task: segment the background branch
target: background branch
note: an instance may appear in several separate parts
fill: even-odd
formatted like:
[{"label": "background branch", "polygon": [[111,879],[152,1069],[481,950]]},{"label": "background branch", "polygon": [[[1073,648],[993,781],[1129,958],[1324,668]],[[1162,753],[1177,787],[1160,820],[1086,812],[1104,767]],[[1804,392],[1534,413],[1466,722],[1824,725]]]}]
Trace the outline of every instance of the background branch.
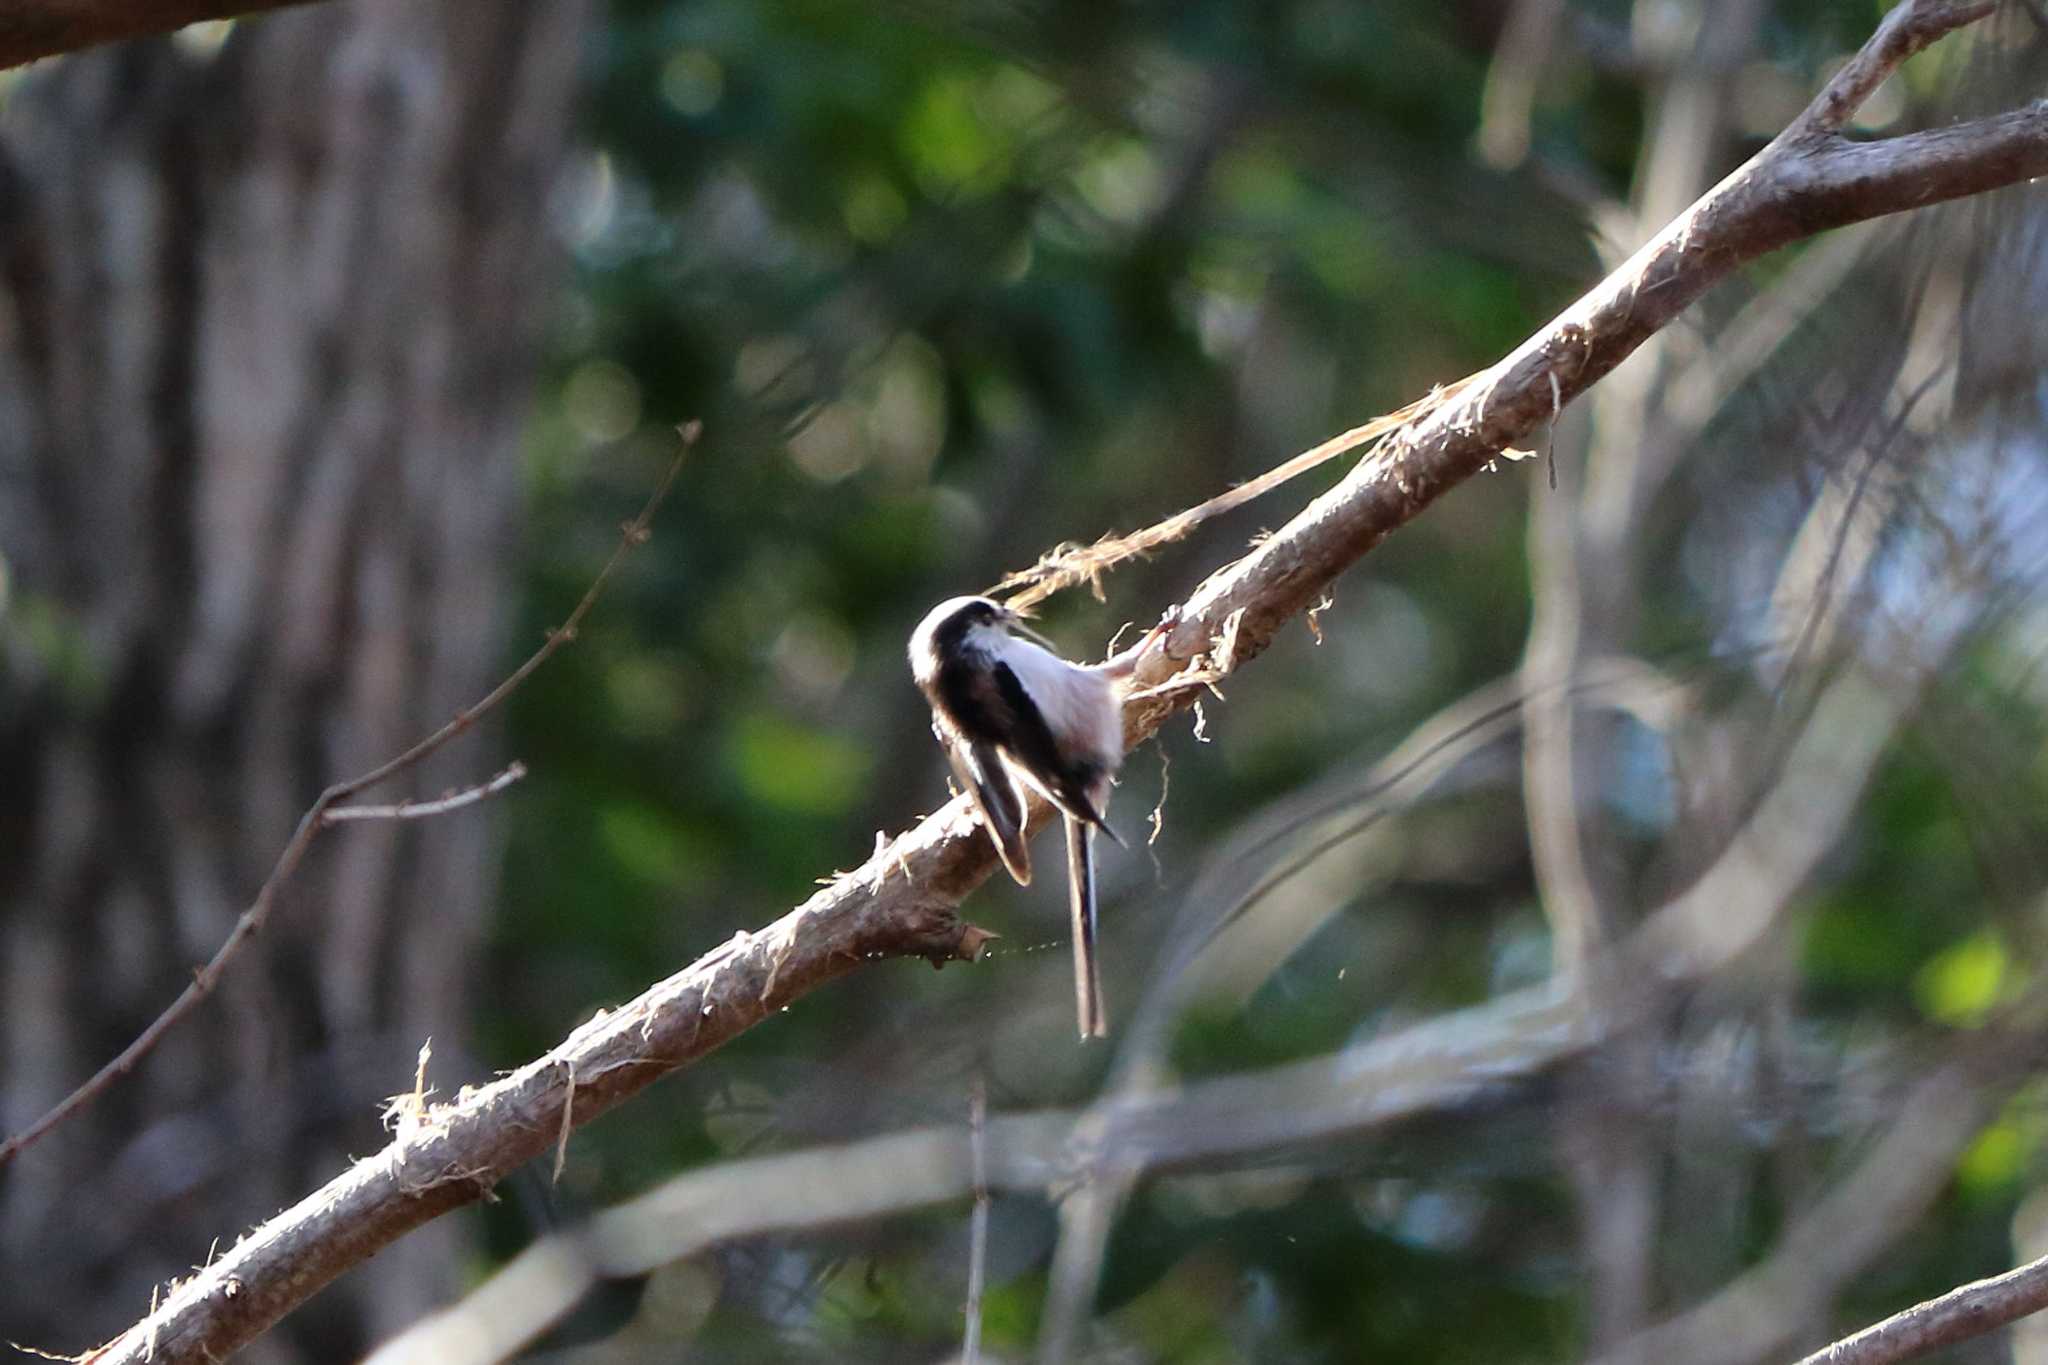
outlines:
[{"label": "background branch", "polygon": [[621,541],[563,624],[549,633],[545,643],[484,697],[402,753],[359,776],[327,787],[302,816],[272,870],[221,946],[168,1008],[114,1058],[27,1128],[0,1143],[0,1169],[90,1104],[143,1060],[172,1028],[212,992],[241,948],[262,929],[274,906],[277,892],[301,863],[319,832],[334,822],[373,818],[411,818],[455,809],[498,792],[525,774],[516,763],[483,786],[439,801],[401,807],[369,807],[350,814],[339,802],[413,768],[497,707],[560,648],[571,640],[627,553],[647,539],[652,517],[665,499],[701,429],[693,422],[680,429],[682,446],[639,514],[622,528]]},{"label": "background branch", "polygon": [[486,782],[435,799],[422,801],[412,800],[382,805],[354,804],[331,807],[323,813],[324,823],[331,824],[365,820],[399,820],[423,818],[443,814],[478,803],[502,792],[526,776],[525,766],[515,761]]},{"label": "background branch", "polygon": [[1742,1365],[1780,1355],[1833,1300],[1836,1293],[1925,1212],[1953,1176],[1955,1159],[2024,1077],[2024,1056],[2013,1056],[2010,1037],[1998,1037],[1998,1049],[1983,1046],[1926,1076],[1903,1100],[1873,1148],[1785,1233],[1769,1257],[1697,1306],[1634,1337],[1597,1359],[1594,1365],[1641,1365],[1676,1360],[1701,1365]]}]

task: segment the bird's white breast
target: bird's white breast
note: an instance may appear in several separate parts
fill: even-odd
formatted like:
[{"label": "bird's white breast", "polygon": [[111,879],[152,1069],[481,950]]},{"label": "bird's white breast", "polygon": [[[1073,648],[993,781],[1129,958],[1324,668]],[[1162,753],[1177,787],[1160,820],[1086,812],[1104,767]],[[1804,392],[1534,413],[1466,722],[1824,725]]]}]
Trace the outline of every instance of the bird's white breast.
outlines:
[{"label": "bird's white breast", "polygon": [[1029,641],[1003,635],[999,657],[1007,663],[1056,736],[1112,772],[1119,766],[1124,751],[1120,710],[1110,681],[1097,671],[1065,661]]}]

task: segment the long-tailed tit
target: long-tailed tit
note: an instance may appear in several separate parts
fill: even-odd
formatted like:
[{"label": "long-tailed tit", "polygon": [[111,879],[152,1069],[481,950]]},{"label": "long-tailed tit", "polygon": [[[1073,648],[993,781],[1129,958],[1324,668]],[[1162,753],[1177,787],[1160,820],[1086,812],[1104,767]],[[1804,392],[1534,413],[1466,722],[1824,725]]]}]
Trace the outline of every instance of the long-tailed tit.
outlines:
[{"label": "long-tailed tit", "polygon": [[1129,674],[1152,635],[1102,665],[1076,665],[1056,655],[1013,611],[986,597],[951,598],[931,609],[910,638],[909,655],[915,680],[933,707],[933,728],[1010,874],[1022,886],[1031,880],[1024,787],[1034,790],[1063,814],[1067,839],[1079,1033],[1085,1038],[1107,1035],[1107,1027],[1095,951],[1096,907],[1092,838],[1098,828],[1122,844],[1103,816],[1124,751],[1120,706],[1114,684]]}]

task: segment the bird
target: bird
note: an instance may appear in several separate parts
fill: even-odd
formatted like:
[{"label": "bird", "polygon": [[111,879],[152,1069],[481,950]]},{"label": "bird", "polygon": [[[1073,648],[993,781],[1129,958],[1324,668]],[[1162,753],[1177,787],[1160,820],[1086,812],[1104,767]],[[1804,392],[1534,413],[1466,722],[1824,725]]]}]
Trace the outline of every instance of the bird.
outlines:
[{"label": "bird", "polygon": [[1062,812],[1067,842],[1078,1029],[1083,1040],[1107,1036],[1108,1027],[1096,953],[1096,894],[1093,837],[1098,830],[1122,847],[1123,841],[1107,823],[1105,807],[1125,750],[1117,683],[1131,674],[1138,657],[1165,626],[1156,627],[1139,644],[1100,664],[1082,665],[1063,658],[1013,610],[985,596],[960,596],[943,601],[929,611],[911,635],[908,653],[914,679],[933,710],[933,730],[1007,869],[1018,885],[1029,885],[1033,873],[1025,837],[1027,788]]}]

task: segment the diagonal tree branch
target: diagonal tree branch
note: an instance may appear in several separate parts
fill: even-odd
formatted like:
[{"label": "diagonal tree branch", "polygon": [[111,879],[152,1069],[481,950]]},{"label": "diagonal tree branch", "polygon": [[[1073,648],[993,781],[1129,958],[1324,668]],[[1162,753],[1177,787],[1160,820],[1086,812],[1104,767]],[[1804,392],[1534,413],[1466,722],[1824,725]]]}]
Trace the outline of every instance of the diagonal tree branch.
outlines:
[{"label": "diagonal tree branch", "polygon": [[[1907,688],[1880,689],[1853,672],[1827,689],[1788,758],[1780,779],[1712,867],[1628,939],[1605,950],[1576,978],[1566,975],[1327,1054],[1176,1087],[1114,1093],[1089,1108],[1003,1115],[986,1124],[990,1185],[1013,1190],[1073,1189],[1063,1206],[1099,1204],[1092,1191],[1154,1172],[1197,1167],[1354,1136],[1533,1078],[1627,1032],[1679,987],[1703,981],[1738,960],[1774,927],[1821,858],[1836,845],[1905,712]],[[589,1227],[539,1241],[457,1307],[419,1324],[378,1352],[374,1365],[479,1365],[502,1359],[566,1312],[597,1277],[638,1274],[741,1235],[843,1222],[945,1202],[971,1192],[973,1135],[956,1129],[900,1132],[830,1148],[760,1158],[689,1172],[600,1216]]]},{"label": "diagonal tree branch", "polygon": [[[994,870],[994,854],[958,798],[762,931],[742,934],[615,1012],[596,1017],[547,1055],[454,1104],[430,1110],[412,1131],[273,1220],[179,1288],[94,1360],[197,1362],[239,1347],[339,1274],[415,1226],[482,1195],[521,1164],[552,1149],[564,1127],[586,1123],[667,1073],[709,1053],[782,1007],[877,957],[974,958],[987,935],[959,920],[954,908]],[[1200,694],[1201,683],[1254,658],[1344,570],[1396,529],[1540,427],[1713,285],[1770,250],[1827,228],[2048,174],[2048,101],[2010,113],[1882,143],[1849,143],[1831,131],[1793,129],[1716,187],[1615,273],[1509,356],[1424,413],[1254,551],[1210,577],[1178,608],[1174,628],[1137,663],[1142,697],[1125,705],[1126,738],[1134,744]],[[1907,0],[1848,70],[1888,69],[1952,29],[1982,16],[1988,6]],[[1711,957],[1751,928],[1744,896],[1769,867],[1734,867],[1716,906],[1735,911],[1701,923],[1688,915],[1668,948],[1678,963]],[[1372,1100],[1341,1086],[1309,1095],[1334,1118]],[[1258,1115],[1260,1094],[1301,1100],[1301,1093],[1253,1085],[1232,1100],[1235,1113]],[[1490,1058],[1480,1056],[1446,1084],[1484,1085]],[[1839,78],[1820,99],[1855,100],[1859,91]],[[1558,1014],[1549,1025],[1577,1038],[1584,1018]],[[1769,858],[1774,834],[1764,830],[1758,858]]]}]

